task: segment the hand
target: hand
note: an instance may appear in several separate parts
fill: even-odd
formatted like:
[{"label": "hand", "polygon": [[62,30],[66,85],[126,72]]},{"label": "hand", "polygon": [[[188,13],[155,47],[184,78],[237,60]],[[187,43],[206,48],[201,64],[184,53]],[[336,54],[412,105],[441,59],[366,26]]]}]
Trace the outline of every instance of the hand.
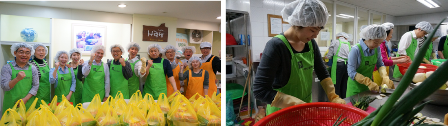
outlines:
[{"label": "hand", "polygon": [[181,93],[185,92],[184,91],[184,87],[181,87],[180,90]]},{"label": "hand", "polygon": [[152,66],[153,62],[152,60],[148,60],[148,62],[147,60],[148,64],[147,68],[150,68]]},{"label": "hand", "polygon": [[23,98],[22,99],[24,103],[25,105],[29,99],[30,98],[25,97]]},{"label": "hand", "polygon": [[183,63],[183,69],[185,69],[186,68],[188,64],[187,63]]},{"label": "hand", "polygon": [[84,60],[82,58],[79,62],[79,64],[83,64],[84,62]]},{"label": "hand", "polygon": [[104,97],[103,100],[103,102],[106,102],[108,98],[109,97]]},{"label": "hand", "polygon": [[26,77],[26,76],[25,72],[21,71],[20,71],[17,76],[18,79],[21,80]]},{"label": "hand", "polygon": [[91,56],[89,60],[89,65],[91,65],[96,56],[96,53],[92,55]]},{"label": "hand", "polygon": [[66,98],[69,102],[72,94],[69,93]]},{"label": "hand", "polygon": [[175,58],[176,65],[177,64],[179,63],[179,59]]},{"label": "hand", "polygon": [[55,68],[58,69],[60,65],[60,63],[58,62],[55,63]]},{"label": "hand", "polygon": [[180,64],[180,67],[181,71],[180,69],[181,73],[184,69],[184,64]]},{"label": "hand", "polygon": [[344,100],[339,97],[335,98],[329,102],[335,103],[344,104],[346,104],[345,100]]},{"label": "hand", "polygon": [[124,58],[120,58],[119,61],[122,66],[125,66],[125,62]]},{"label": "hand", "polygon": [[389,87],[387,88],[394,89],[395,89],[393,81],[390,80],[389,77],[383,77],[382,82],[382,84],[385,84]]}]

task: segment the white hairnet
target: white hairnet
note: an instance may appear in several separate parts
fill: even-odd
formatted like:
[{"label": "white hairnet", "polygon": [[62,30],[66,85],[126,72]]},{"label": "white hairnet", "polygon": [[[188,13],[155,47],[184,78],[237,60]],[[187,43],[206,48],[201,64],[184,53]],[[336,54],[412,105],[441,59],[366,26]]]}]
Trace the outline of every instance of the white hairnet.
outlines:
[{"label": "white hairnet", "polygon": [[105,47],[102,45],[96,45],[92,48],[91,53],[93,54],[97,52],[95,51],[98,51],[100,49],[104,51],[105,53]]},{"label": "white hairnet", "polygon": [[165,54],[167,50],[168,51],[170,49],[172,49],[175,54],[177,50],[177,48],[176,47],[171,45],[167,45],[164,50],[165,50]]},{"label": "white hairnet", "polygon": [[148,55],[150,55],[149,51],[150,53],[150,49],[155,48],[157,48],[159,52],[160,53],[164,54],[165,51],[164,51],[160,45],[156,44],[153,44],[149,45],[147,49],[148,49]]},{"label": "white hairnet", "polygon": [[420,22],[414,27],[416,28],[420,28],[422,30],[427,32],[428,33],[432,32],[433,28],[429,22],[423,21],[421,22]]},{"label": "white hairnet", "polygon": [[34,52],[35,52],[33,47],[25,43],[16,43],[18,44],[13,44],[10,49],[11,49],[11,53],[15,58],[16,56],[15,57],[14,52],[18,50],[18,49],[23,47],[26,48],[30,49],[30,54],[32,54],[33,56]]},{"label": "white hairnet", "polygon": [[115,44],[110,47],[110,51],[112,52],[112,49],[116,47],[120,47],[119,48],[123,54],[124,52],[125,54],[125,51],[123,47],[119,44]]},{"label": "white hairnet", "polygon": [[209,47],[211,48],[212,46],[213,45],[209,42],[203,42],[200,44],[200,48]]},{"label": "white hairnet", "polygon": [[[37,43],[33,45],[33,47],[36,51],[37,47],[42,46],[45,50],[46,53],[45,54],[46,57],[48,54],[48,48],[44,45],[40,43]],[[31,54],[34,55],[34,53]]]},{"label": "white hairnet", "polygon": [[69,53],[68,53],[65,51],[59,51],[55,54],[57,55],[54,57],[55,62],[59,62],[59,58],[62,54],[66,54],[68,58],[67,61],[71,60],[70,59],[70,57]]},{"label": "white hairnet", "polygon": [[384,30],[388,31],[394,28],[394,24],[389,22],[385,22],[387,23],[383,23],[382,26],[386,29]]},{"label": "white hairnet", "polygon": [[363,31],[361,30],[368,26],[369,25],[363,25],[360,27],[360,31],[359,32]]},{"label": "white hairnet", "polygon": [[79,53],[80,57],[82,57],[82,53],[78,50],[80,49],[74,48],[70,50],[69,53],[69,58],[71,58],[71,55],[74,53]]},{"label": "white hairnet", "polygon": [[344,32],[341,32],[336,35],[337,37],[340,36],[345,37],[347,40],[349,37],[349,35],[348,34]]},{"label": "white hairnet", "polygon": [[[440,37],[441,35],[441,31],[440,30],[436,30],[436,32],[433,36],[433,38]],[[424,35],[427,37],[429,37],[430,33],[426,34],[428,35]]]},{"label": "white hairnet", "polygon": [[140,47],[138,43],[132,42],[128,45],[127,51],[128,50],[132,47],[137,47],[139,51],[140,49]]},{"label": "white hairnet", "polygon": [[189,60],[188,62],[189,68],[193,69],[191,68],[193,68],[192,63],[194,60],[198,60],[200,63],[200,67],[202,64],[200,61],[202,60],[200,58],[196,56],[192,56]]},{"label": "white hairnet", "polygon": [[326,6],[319,0],[297,0],[295,1],[290,3],[285,6],[281,12],[283,20],[294,26],[311,27],[324,27],[327,22],[327,20],[329,16]]},{"label": "white hairnet", "polygon": [[387,36],[386,31],[384,27],[380,25],[373,24],[366,27],[367,28],[362,29],[360,34],[361,38],[365,39],[366,40],[376,39],[380,39],[384,40]]},{"label": "white hairnet", "polygon": [[194,46],[185,46],[182,48],[182,52],[185,53],[185,50],[189,49],[192,50],[193,54],[194,54],[196,50]]}]

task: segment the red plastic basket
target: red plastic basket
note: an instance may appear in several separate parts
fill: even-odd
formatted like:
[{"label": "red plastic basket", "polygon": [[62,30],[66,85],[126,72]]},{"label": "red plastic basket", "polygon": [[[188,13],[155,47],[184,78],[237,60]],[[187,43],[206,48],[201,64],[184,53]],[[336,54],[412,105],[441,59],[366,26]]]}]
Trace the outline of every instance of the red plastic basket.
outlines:
[{"label": "red plastic basket", "polygon": [[[420,64],[420,66],[424,66],[427,68],[419,68],[416,73],[425,73],[431,71],[435,71],[438,67],[438,66],[427,64],[422,64],[424,63]],[[412,63],[403,63],[401,64],[397,64],[397,65],[399,68],[400,73],[403,75],[405,74],[411,64]]]},{"label": "red plastic basket", "polygon": [[361,120],[366,117],[368,113],[362,110],[352,106],[341,104],[325,102],[316,102],[310,103],[297,105],[282,109],[267,116],[257,122],[254,126],[312,126],[333,125],[336,121],[338,117],[342,114],[341,120],[346,117],[348,118],[342,122],[340,126],[349,126]]}]

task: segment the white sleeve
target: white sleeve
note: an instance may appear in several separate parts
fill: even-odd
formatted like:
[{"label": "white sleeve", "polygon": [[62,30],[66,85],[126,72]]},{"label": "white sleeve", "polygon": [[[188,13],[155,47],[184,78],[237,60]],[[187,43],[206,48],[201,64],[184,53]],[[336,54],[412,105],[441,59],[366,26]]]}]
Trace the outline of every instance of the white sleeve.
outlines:
[{"label": "white sleeve", "polygon": [[412,42],[412,34],[409,32],[406,33],[402,36],[400,40],[398,49],[397,53],[400,55],[407,55],[406,53],[406,49],[409,47]]}]

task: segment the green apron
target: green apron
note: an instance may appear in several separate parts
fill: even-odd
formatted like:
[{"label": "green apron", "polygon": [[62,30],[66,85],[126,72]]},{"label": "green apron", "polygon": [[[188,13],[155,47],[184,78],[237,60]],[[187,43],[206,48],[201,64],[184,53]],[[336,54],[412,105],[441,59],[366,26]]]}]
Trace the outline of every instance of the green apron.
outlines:
[{"label": "green apron", "polygon": [[130,63],[131,65],[133,76],[130,78],[129,78],[128,82],[129,96],[133,96],[131,95],[136,92],[138,89],[139,91],[140,80],[139,82],[139,77],[136,76],[134,70],[135,64],[141,60],[138,60],[133,63]]},{"label": "green apron", "polygon": [[[17,101],[21,99],[26,97],[29,93],[32,87],[32,77],[33,79],[32,73],[31,64],[29,64],[28,70],[15,70],[12,64],[10,62],[9,64],[10,66],[12,71],[11,78],[11,80],[15,79],[20,71],[21,71],[25,72],[26,76],[26,77],[21,80],[9,91],[5,91],[4,96],[2,111],[3,112],[4,112],[8,109],[13,107]],[[27,102],[25,105],[27,110],[29,108],[35,99],[35,96],[32,96]]]},{"label": "green apron", "polygon": [[39,69],[41,76],[39,80],[39,87],[36,97],[40,99],[37,102],[35,107],[38,108],[39,108],[41,104],[41,100],[43,100],[47,103],[50,103],[51,91],[51,85],[49,81],[49,74],[50,76],[49,70],[50,70],[48,65],[44,60],[45,66],[46,67],[40,67],[36,61],[34,60],[33,60],[35,63],[39,68]]},{"label": "green apron", "polygon": [[[55,68],[56,72],[57,70],[58,79],[57,77],[58,83],[58,84],[55,90],[55,94],[57,97],[57,101],[58,103],[62,101],[62,96],[63,94],[66,98],[70,91],[70,90],[72,82],[72,73],[70,69],[68,69],[69,73],[64,74],[60,74],[59,70]],[[73,93],[70,99],[70,103],[71,102],[76,106],[75,94]],[[76,90],[75,91],[76,93]]]},{"label": "green apron", "polygon": [[[418,45],[416,44],[418,44],[417,40],[412,37],[412,34],[411,37],[412,41],[411,43],[407,49],[406,50],[407,57],[408,55],[412,61],[413,60],[415,55],[415,51]],[[400,73],[398,65],[395,65],[393,75],[394,78],[401,78],[403,75]],[[399,57],[399,54],[397,54],[397,57]]]},{"label": "green apron", "polygon": [[[376,47],[375,50],[375,54],[371,56],[365,56],[362,49],[360,44],[357,44],[358,47],[360,52],[361,57],[361,61],[359,66],[356,71],[364,76],[370,78],[372,81],[372,77],[374,69],[377,63],[378,51]],[[366,85],[358,83],[357,81],[350,78],[348,80],[347,86],[347,90],[346,97],[349,97],[365,91],[368,91],[369,89]]]},{"label": "green apron", "polygon": [[147,93],[151,94],[154,98],[158,98],[159,96],[159,94],[163,93],[167,94],[167,89],[165,75],[164,71],[163,66],[164,59],[162,57],[160,63],[153,63],[149,71],[149,74],[146,79],[143,92],[143,96]]},{"label": "green apron", "polygon": [[101,66],[96,65],[92,65],[91,68],[89,75],[86,77],[85,82],[86,85],[83,86],[82,99],[82,103],[87,102],[91,102],[96,93],[100,95],[100,100],[103,100],[105,95],[105,83],[104,78],[105,80],[105,75],[104,70],[103,63],[101,63]]},{"label": "green apron", "polygon": [[[336,84],[336,75],[337,59],[342,59],[344,58],[339,57],[338,55],[342,44],[347,44],[349,46],[349,50],[351,50],[351,47],[349,42],[339,40],[339,44],[338,49],[335,55],[333,55],[333,61],[331,69],[331,77],[333,84]],[[347,64],[346,61],[347,63],[347,59],[344,59],[345,60],[345,64]]]},{"label": "green apron", "polygon": [[76,89],[73,95],[75,95],[75,103],[72,105],[77,105],[78,103],[82,103],[82,99],[83,85],[82,80],[79,80],[77,76],[79,75],[77,74],[79,69],[83,69],[81,68],[78,66],[76,66],[78,67],[73,69],[75,74],[76,82]]},{"label": "green apron", "polygon": [[[312,95],[311,97],[313,75],[314,61],[314,52],[313,47],[311,41],[308,42],[308,43],[310,50],[309,52],[301,53],[293,53],[292,49],[289,43],[286,38],[282,35],[278,35],[274,37],[280,38],[283,42],[284,42],[288,49],[291,54],[291,73],[289,77],[289,79],[287,83],[284,87],[278,89],[274,89],[274,90],[296,97],[301,100],[308,103],[312,102]],[[280,110],[280,108],[274,107],[273,107],[269,104],[268,103],[266,110],[266,114],[268,115],[276,111]]]},{"label": "green apron", "polygon": [[444,45],[445,43],[444,48],[444,50],[442,52],[445,59],[448,59],[448,34],[446,38]]},{"label": "green apron", "polygon": [[113,81],[110,81],[111,92],[110,93],[112,97],[115,97],[118,92],[121,91],[122,94],[124,99],[129,99],[129,93],[128,84],[128,80],[125,79],[122,70],[122,65],[117,65],[113,64],[113,61],[111,61],[110,72],[110,78],[113,78]]},{"label": "green apron", "polygon": [[433,50],[433,43],[431,42],[428,49],[425,54],[424,58],[428,60],[429,62],[430,60],[430,58],[432,54]]}]

